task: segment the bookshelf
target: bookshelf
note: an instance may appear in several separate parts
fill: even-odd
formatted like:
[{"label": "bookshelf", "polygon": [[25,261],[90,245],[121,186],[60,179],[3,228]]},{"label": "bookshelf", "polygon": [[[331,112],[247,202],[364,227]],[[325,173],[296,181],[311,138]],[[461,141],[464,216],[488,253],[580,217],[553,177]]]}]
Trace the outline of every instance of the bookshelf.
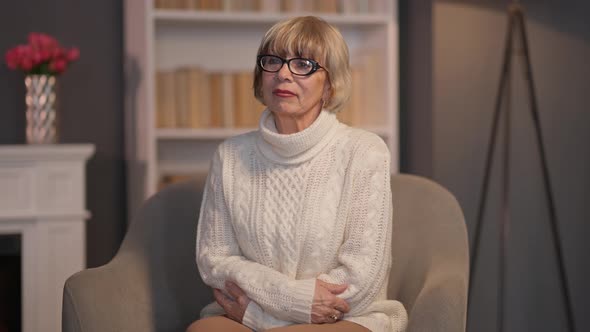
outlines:
[{"label": "bookshelf", "polygon": [[[207,171],[210,159],[218,144],[226,138],[255,129],[261,105],[248,110],[237,109],[244,98],[243,87],[251,85],[249,76],[254,67],[257,48],[265,31],[277,21],[300,15],[317,15],[339,28],[349,46],[353,71],[353,93],[350,107],[339,115],[343,122],[375,132],[385,140],[392,154],[392,173],[398,172],[398,36],[397,1],[385,0],[180,0],[125,0],[125,66],[126,88],[125,100],[126,148],[129,211],[132,216],[142,201],[159,189],[163,178],[180,178]],[[203,90],[198,94],[188,96],[196,90]],[[221,113],[222,119],[211,119]],[[186,72],[199,72],[192,76]],[[198,113],[193,122],[190,117]],[[187,91],[185,96],[178,91]]]}]

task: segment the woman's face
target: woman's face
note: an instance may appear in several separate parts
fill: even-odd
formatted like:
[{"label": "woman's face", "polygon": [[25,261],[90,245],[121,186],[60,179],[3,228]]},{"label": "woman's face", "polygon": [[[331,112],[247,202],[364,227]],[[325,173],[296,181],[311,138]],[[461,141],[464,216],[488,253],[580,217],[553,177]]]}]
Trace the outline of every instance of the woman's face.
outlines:
[{"label": "woman's face", "polygon": [[[322,105],[322,98],[327,95],[329,88],[326,70],[320,69],[308,76],[300,76],[292,74],[289,69],[287,63],[284,63],[281,69],[274,73],[262,71],[262,93],[264,101],[269,110],[278,116],[282,116],[299,118],[312,116],[314,120],[316,115],[320,113]],[[291,54],[286,59],[297,57]]]}]

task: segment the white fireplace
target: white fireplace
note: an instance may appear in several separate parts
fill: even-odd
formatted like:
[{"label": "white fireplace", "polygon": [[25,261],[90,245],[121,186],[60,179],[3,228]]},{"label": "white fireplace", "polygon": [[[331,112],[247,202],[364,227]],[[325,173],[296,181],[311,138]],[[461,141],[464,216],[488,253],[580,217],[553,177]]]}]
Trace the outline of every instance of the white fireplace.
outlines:
[{"label": "white fireplace", "polygon": [[85,168],[86,162],[94,152],[94,146],[89,144],[57,144],[53,145],[0,145],[0,234],[21,234],[22,332],[33,332],[37,331],[56,332],[61,331],[61,315],[63,286],[66,279],[72,274],[85,268],[85,220],[89,218],[89,213],[85,208]]}]

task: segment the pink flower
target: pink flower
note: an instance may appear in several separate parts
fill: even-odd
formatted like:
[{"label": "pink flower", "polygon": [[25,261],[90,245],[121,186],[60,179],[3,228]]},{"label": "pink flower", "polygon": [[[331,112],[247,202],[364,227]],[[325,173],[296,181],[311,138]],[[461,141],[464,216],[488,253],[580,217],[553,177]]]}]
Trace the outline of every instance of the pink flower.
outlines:
[{"label": "pink flower", "polygon": [[31,47],[28,45],[19,45],[18,47],[17,45],[16,51],[17,55],[19,58],[26,57],[28,56],[31,50]]},{"label": "pink flower", "polygon": [[29,32],[28,39],[29,45],[38,46],[39,46],[40,42],[39,41],[39,36],[40,34],[35,32],[31,32],[30,34]]},{"label": "pink flower", "polygon": [[7,64],[7,66],[11,69],[17,69],[19,64],[19,60],[17,55],[16,53],[16,49],[12,49],[8,51],[7,51],[5,55],[5,60]]},{"label": "pink flower", "polygon": [[29,39],[28,37],[29,44],[35,48],[42,49],[51,49],[55,48],[59,46],[59,44],[56,39],[46,34],[33,32],[29,34]]},{"label": "pink flower", "polygon": [[21,61],[20,66],[23,70],[28,71],[30,71],[33,67],[33,61],[29,58],[23,58]]},{"label": "pink flower", "polygon": [[51,62],[50,61],[49,68],[50,70],[55,72],[59,74],[63,73],[65,71],[67,64],[68,63],[64,60],[62,59],[58,59]]},{"label": "pink flower", "polygon": [[42,63],[43,62],[41,56],[40,51],[36,50],[34,50],[31,55],[31,58],[33,62],[33,65],[36,66]]},{"label": "pink flower", "polygon": [[52,51],[52,58],[54,59],[61,58],[65,56],[65,52],[63,48],[54,48]]},{"label": "pink flower", "polygon": [[41,57],[41,61],[44,62],[48,61],[51,57],[52,53],[48,50],[47,49],[43,49],[39,51],[40,57]]},{"label": "pink flower", "polygon": [[75,47],[74,47],[67,51],[66,58],[70,63],[79,59],[80,53],[79,49]]}]

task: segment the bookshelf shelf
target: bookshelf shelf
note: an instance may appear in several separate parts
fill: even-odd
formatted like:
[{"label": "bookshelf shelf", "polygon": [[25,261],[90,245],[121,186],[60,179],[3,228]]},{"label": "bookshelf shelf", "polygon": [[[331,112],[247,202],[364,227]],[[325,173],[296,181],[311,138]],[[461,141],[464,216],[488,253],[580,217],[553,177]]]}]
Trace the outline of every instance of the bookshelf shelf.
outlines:
[{"label": "bookshelf shelf", "polygon": [[[376,133],[387,143],[392,155],[392,173],[398,172],[398,33],[397,0],[243,0],[239,1],[225,0],[206,2],[195,0],[125,0],[125,48],[126,106],[125,123],[129,203],[128,210],[132,216],[144,200],[157,191],[164,177],[169,179],[207,171],[212,156],[218,144],[229,137],[255,130],[262,106],[255,101],[249,91],[257,48],[264,33],[273,23],[293,16],[316,15],[335,25],[341,32],[349,47],[353,76],[353,90],[350,106],[339,115],[341,121]],[[201,6],[217,2],[218,10],[205,10]],[[227,6],[239,6],[250,9],[241,11]],[[306,5],[324,9],[311,12]]]},{"label": "bookshelf shelf", "polygon": [[[256,130],[253,126],[252,128],[216,128],[202,129],[180,128],[160,128],[156,130],[156,137],[160,140],[217,140],[224,139]],[[391,129],[386,127],[360,127],[372,132],[382,137],[387,137],[391,135]]]},{"label": "bookshelf shelf", "polygon": [[[263,25],[267,26],[276,22],[293,16],[294,14],[265,12],[233,12],[213,11],[191,10],[157,9],[152,12],[153,18],[157,24],[205,24],[236,25]],[[384,14],[378,14],[369,13],[365,14],[327,14],[321,15],[325,20],[333,24],[347,26],[368,26],[385,24],[391,20],[391,16]],[[317,15],[317,13],[307,12],[298,12],[297,15]]]},{"label": "bookshelf shelf", "polygon": [[221,128],[201,129],[175,128],[171,129],[165,128],[167,129],[157,129],[156,134],[157,138],[161,140],[176,140],[183,139],[185,140],[190,139],[199,140],[214,139],[212,140],[229,138],[229,137],[242,134],[256,129],[254,128]]},{"label": "bookshelf shelf", "polygon": [[180,162],[168,161],[163,161],[165,162],[160,162],[159,166],[161,174],[166,175],[188,175],[196,173],[203,173],[208,171],[208,165],[192,164]]}]

